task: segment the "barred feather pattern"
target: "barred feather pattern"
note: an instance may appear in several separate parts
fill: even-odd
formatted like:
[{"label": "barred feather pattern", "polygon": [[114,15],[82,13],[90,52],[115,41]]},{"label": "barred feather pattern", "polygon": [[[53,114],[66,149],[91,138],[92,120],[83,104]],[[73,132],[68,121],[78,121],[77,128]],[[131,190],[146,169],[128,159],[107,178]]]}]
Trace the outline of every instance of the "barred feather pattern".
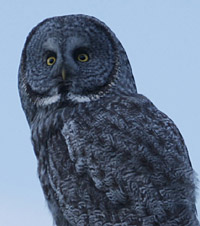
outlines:
[{"label": "barred feather pattern", "polygon": [[38,172],[44,192],[50,208],[58,225],[147,225],[170,225],[199,225],[196,218],[194,174],[183,139],[175,125],[166,115],[161,112],[144,96],[137,94],[133,96],[111,97],[107,101],[103,99],[93,103],[83,103],[65,107],[57,108],[52,112],[42,110],[36,117],[32,130],[32,139],[39,163]]}]

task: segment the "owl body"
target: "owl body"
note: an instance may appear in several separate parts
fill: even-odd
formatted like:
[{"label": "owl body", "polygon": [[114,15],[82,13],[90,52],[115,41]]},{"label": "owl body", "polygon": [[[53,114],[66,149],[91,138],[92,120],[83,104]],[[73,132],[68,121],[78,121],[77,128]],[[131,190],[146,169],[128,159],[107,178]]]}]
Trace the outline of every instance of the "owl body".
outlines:
[{"label": "owl body", "polygon": [[[23,107],[30,127],[34,149],[38,162],[38,175],[50,210],[57,226],[74,225],[116,225],[139,225],[143,226],[158,225],[168,226],[175,225],[199,225],[196,215],[195,200],[195,177],[184,141],[180,133],[172,121],[165,114],[161,112],[145,97],[137,92],[130,65],[125,52],[119,41],[106,25],[94,18],[82,15],[68,16],[48,19],[35,27],[28,37],[23,52],[19,75],[19,89]],[[32,54],[33,49],[36,53]]]},{"label": "owl body", "polygon": [[[50,208],[58,222],[63,222],[67,219],[70,225],[111,225],[115,224],[128,225],[155,225],[155,221],[161,225],[189,225],[190,218],[181,212],[192,209],[195,213],[195,206],[188,206],[181,197],[190,194],[191,205],[194,201],[193,187],[193,173],[184,143],[180,133],[169,118],[157,110],[151,102],[142,95],[136,94],[131,97],[106,97],[92,103],[79,103],[61,107],[57,106],[52,112],[42,110],[37,117],[32,132],[32,138],[39,164],[38,172],[44,192]],[[180,206],[185,207],[181,210]]]}]

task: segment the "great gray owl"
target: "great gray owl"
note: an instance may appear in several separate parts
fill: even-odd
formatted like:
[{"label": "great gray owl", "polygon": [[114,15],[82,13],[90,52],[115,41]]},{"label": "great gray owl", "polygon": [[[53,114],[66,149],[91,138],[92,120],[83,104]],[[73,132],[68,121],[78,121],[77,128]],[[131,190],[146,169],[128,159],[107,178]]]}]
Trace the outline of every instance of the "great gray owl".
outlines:
[{"label": "great gray owl", "polygon": [[61,226],[72,225],[110,226],[131,225],[152,226],[156,225],[169,226],[181,225],[186,226],[195,226],[199,225],[196,215],[195,198],[195,177],[184,141],[179,131],[174,124],[165,114],[161,112],[145,97],[137,92],[130,65],[126,54],[121,44],[112,31],[102,22],[92,17],[83,15],[71,15],[46,19],[34,28],[28,36],[23,50],[19,72],[19,91],[23,108],[25,112],[31,131],[32,141],[38,162],[38,172],[43,191],[56,225]]}]

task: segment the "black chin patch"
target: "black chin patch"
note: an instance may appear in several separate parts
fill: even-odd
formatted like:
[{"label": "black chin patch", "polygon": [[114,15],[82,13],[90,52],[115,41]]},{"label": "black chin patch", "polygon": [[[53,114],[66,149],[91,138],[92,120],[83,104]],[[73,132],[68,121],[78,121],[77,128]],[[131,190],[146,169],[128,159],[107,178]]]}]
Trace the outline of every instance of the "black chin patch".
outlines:
[{"label": "black chin patch", "polygon": [[65,94],[69,92],[70,84],[69,82],[64,82],[60,84],[59,83],[58,89],[58,93],[61,94]]}]

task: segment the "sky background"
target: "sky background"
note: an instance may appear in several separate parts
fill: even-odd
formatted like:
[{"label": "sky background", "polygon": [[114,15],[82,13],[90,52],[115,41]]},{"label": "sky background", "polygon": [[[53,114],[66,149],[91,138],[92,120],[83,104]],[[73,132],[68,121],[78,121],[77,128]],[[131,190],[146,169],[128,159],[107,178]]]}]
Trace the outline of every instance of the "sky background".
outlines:
[{"label": "sky background", "polygon": [[[1,5],[0,16],[1,33],[0,38],[0,72],[1,80],[0,87],[1,111],[0,124],[1,128],[0,133],[0,226],[52,226],[52,218],[46,205],[37,175],[37,165],[30,139],[30,132],[19,99],[17,85],[17,74],[21,53],[26,37],[32,28],[45,18],[60,15],[83,13],[94,16],[102,20],[114,31],[126,50],[131,63],[138,91],[148,97],[157,107],[168,115],[176,124],[184,137],[194,169],[200,176],[200,152],[199,148],[200,132],[200,38],[200,0],[98,0],[47,0],[22,1],[0,0]],[[197,206],[200,215],[200,195]]]}]

